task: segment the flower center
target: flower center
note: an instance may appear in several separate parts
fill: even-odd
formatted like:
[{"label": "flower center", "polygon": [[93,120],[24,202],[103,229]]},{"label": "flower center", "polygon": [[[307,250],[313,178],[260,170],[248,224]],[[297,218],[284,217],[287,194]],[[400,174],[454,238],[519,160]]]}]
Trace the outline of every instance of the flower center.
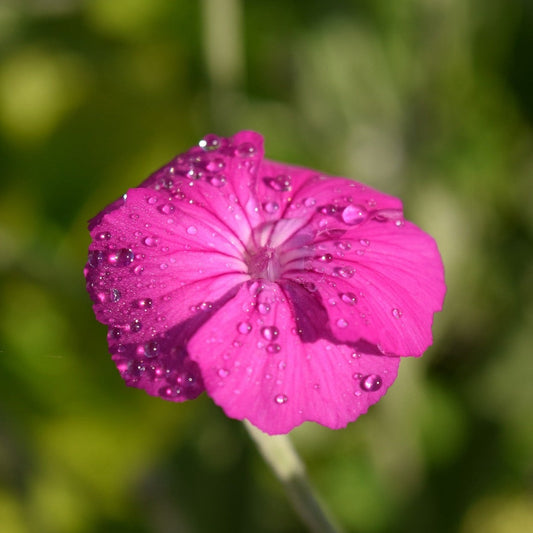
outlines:
[{"label": "flower center", "polygon": [[277,281],[282,273],[282,268],[280,262],[278,253],[275,249],[268,246],[263,246],[263,247],[255,251],[247,253],[246,262],[248,269],[248,273],[251,278],[257,279],[259,278],[266,279],[270,281]]}]

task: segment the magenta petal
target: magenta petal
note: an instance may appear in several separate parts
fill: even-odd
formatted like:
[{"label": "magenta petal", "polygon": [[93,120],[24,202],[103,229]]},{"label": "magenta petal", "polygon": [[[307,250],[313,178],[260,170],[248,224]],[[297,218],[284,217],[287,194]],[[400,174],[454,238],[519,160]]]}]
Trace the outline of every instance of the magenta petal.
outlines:
[{"label": "magenta petal", "polygon": [[179,401],[194,398],[204,390],[233,418],[247,419],[268,433],[285,433],[307,419],[336,429],[357,418],[383,395],[396,376],[400,356],[419,355],[430,345],[433,314],[441,309],[445,291],[443,267],[434,239],[404,219],[401,201],[357,182],[263,159],[263,139],[259,134],[245,130],[229,138],[206,135],[197,146],[176,157],[89,222],[92,240],[85,275],[97,320],[109,326],[108,341],[111,354],[126,383],[168,400]]},{"label": "magenta petal", "polygon": [[297,309],[279,285],[266,283],[259,285],[253,283],[242,286],[235,298],[228,302],[222,312],[217,313],[199,329],[189,343],[190,357],[199,364],[208,394],[222,407],[228,416],[239,419],[246,419],[268,434],[285,433],[305,421],[314,421],[332,428],[342,428],[362,414],[385,393],[396,377],[400,358],[368,354],[347,345],[335,343],[328,339],[317,338],[312,342],[303,342],[299,328],[302,310]]}]

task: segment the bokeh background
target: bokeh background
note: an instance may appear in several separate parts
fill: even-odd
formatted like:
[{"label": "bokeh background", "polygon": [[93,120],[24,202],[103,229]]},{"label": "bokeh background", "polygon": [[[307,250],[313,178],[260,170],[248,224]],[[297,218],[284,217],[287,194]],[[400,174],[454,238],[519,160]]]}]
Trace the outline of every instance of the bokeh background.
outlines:
[{"label": "bokeh background", "polygon": [[188,404],[174,405],[125,387],[108,355],[105,328],[94,320],[82,273],[89,241],[85,222],[107,204],[208,132],[231,134],[240,129],[257,129],[265,135],[268,157],[352,177],[403,198],[407,216],[436,237],[446,265],[448,292],[444,311],[435,318],[435,343],[421,360],[403,362],[397,382],[382,401],[346,430],[333,431],[308,423],[291,434],[317,488],[347,531],[366,533],[402,532],[519,533],[533,530],[533,4],[528,0],[291,0],[0,0],[0,532],[5,533],[112,533],[237,532],[279,533],[304,531],[277,482],[251,444],[240,423],[229,419],[205,396]]}]

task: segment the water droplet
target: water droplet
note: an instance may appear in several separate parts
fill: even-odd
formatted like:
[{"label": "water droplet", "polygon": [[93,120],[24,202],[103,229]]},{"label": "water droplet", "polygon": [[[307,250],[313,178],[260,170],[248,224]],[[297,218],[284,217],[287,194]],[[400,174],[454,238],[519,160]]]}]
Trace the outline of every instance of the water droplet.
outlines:
[{"label": "water droplet", "polygon": [[362,380],[360,379],[364,376],[361,373],[357,372],[352,375],[352,376],[354,380]]},{"label": "water droplet", "polygon": [[118,327],[111,327],[109,331],[109,337],[113,339],[117,339],[121,337],[122,333],[121,329]]},{"label": "water droplet", "polygon": [[98,233],[95,237],[96,239],[102,241],[111,239],[111,233],[107,231],[106,231]]},{"label": "water droplet", "polygon": [[157,356],[159,352],[159,346],[158,342],[154,341],[149,341],[151,342],[147,342],[144,346],[144,355],[148,358],[152,358]]},{"label": "water droplet", "polygon": [[208,183],[214,187],[219,188],[225,185],[226,181],[226,177],[222,175],[217,175],[219,176],[212,176],[208,179]]},{"label": "water droplet", "polygon": [[254,154],[256,150],[255,146],[251,143],[249,142],[245,142],[238,145],[238,146],[235,151],[236,155],[243,158],[252,157]]},{"label": "water droplet", "polygon": [[141,330],[142,328],[142,324],[140,320],[138,319],[134,319],[130,325],[130,330],[135,333]]},{"label": "water droplet", "polygon": [[221,140],[217,135],[213,134],[208,134],[198,143],[201,148],[206,151],[214,151],[219,148],[221,144]]},{"label": "water droplet", "polygon": [[361,246],[366,247],[368,247],[370,245],[370,241],[367,239],[362,239],[359,241]]},{"label": "water droplet", "polygon": [[351,248],[352,247],[350,242],[344,241],[339,241],[335,243],[335,246],[340,250],[345,251],[349,251]]},{"label": "water droplet", "polygon": [[164,270],[168,268],[168,264],[164,263],[161,263],[159,266],[161,270]]},{"label": "water droplet", "polygon": [[291,190],[291,180],[290,176],[281,174],[275,177],[268,177],[264,178],[265,184],[272,189],[279,192],[286,192]]},{"label": "water droplet", "polygon": [[157,203],[157,197],[153,196],[151,196],[147,198],[147,203],[151,205],[153,205]]},{"label": "water droplet", "polygon": [[277,353],[281,350],[281,346],[277,343],[271,343],[267,345],[266,350],[268,353],[272,354]]},{"label": "water droplet", "polygon": [[264,315],[268,314],[271,308],[269,304],[267,303],[259,303],[258,305],[258,309],[259,313]]},{"label": "water droplet", "polygon": [[318,212],[325,215],[334,215],[337,211],[337,207],[332,204],[328,204],[318,208]]},{"label": "water droplet", "polygon": [[137,300],[134,304],[134,306],[140,309],[148,309],[152,307],[153,303],[153,302],[151,298],[142,298]]},{"label": "water droplet", "polygon": [[175,211],[175,207],[171,204],[167,203],[159,207],[160,212],[161,212],[164,214],[169,215]]},{"label": "water droplet", "polygon": [[278,394],[275,398],[274,400],[276,404],[281,405],[287,402],[288,401],[288,397],[286,395],[282,394]]},{"label": "water droplet", "polygon": [[279,334],[279,329],[275,326],[266,326],[261,329],[261,333],[265,339],[270,341],[271,340],[276,339]]},{"label": "water droplet", "polygon": [[279,203],[272,201],[267,201],[262,204],[263,210],[269,214],[272,214],[278,211],[279,207]]},{"label": "water droplet", "polygon": [[134,254],[131,249],[122,248],[124,249],[115,250],[108,252],[107,258],[107,262],[111,265],[117,267],[122,267],[127,266],[133,262],[134,258]]},{"label": "water droplet", "polygon": [[348,322],[345,319],[341,318],[339,319],[338,319],[336,323],[339,328],[345,328],[348,326]]},{"label": "water droplet", "polygon": [[365,208],[361,206],[349,204],[342,212],[342,218],[345,223],[349,225],[357,225],[361,223],[365,220],[367,216],[367,212]]},{"label": "water droplet", "polygon": [[104,255],[102,251],[98,250],[91,250],[88,255],[88,265],[94,268],[98,267],[103,261],[104,259]]},{"label": "water droplet", "polygon": [[133,270],[134,274],[139,275],[144,271],[144,267],[141,265],[137,265]]},{"label": "water droplet", "polygon": [[397,319],[401,318],[402,314],[403,314],[401,310],[397,308],[393,308],[391,312],[393,317]]},{"label": "water droplet", "polygon": [[220,378],[225,378],[229,375],[230,371],[224,368],[220,368],[217,373]]},{"label": "water droplet", "polygon": [[246,335],[250,333],[252,329],[252,327],[250,323],[246,322],[241,322],[237,325],[237,329],[241,334]]},{"label": "water droplet", "polygon": [[382,379],[379,375],[375,374],[371,374],[361,378],[360,385],[361,389],[367,392],[374,392],[380,389],[382,385]]},{"label": "water droplet", "polygon": [[328,263],[329,263],[333,260],[333,256],[331,254],[327,253],[320,256],[317,256],[317,260],[321,262]]},{"label": "water droplet", "polygon": [[194,226],[189,226],[186,231],[190,235],[196,235],[198,231],[196,227]]},{"label": "water droplet", "polygon": [[213,310],[213,302],[202,302],[198,307],[199,310],[202,311],[210,311],[212,308]]},{"label": "water droplet", "polygon": [[121,297],[121,294],[119,290],[115,288],[112,288],[110,292],[110,297],[111,301],[115,303],[119,301]]},{"label": "water droplet", "polygon": [[225,163],[223,159],[219,158],[215,158],[210,161],[209,162],[206,167],[210,172],[217,173],[223,170],[225,166]]},{"label": "water droplet", "polygon": [[316,205],[316,200],[310,196],[303,201],[303,205],[308,208],[312,207]]},{"label": "water droplet", "polygon": [[354,305],[356,304],[358,300],[356,295],[355,294],[351,292],[346,292],[348,293],[344,293],[340,294],[340,297],[343,302],[348,305]]},{"label": "water droplet", "polygon": [[158,241],[157,237],[153,236],[148,236],[143,239],[142,242],[145,246],[152,247],[158,246],[157,245]]},{"label": "water droplet", "polygon": [[344,266],[346,267],[337,267],[333,270],[337,275],[346,279],[353,277],[354,273],[354,269],[350,268],[352,267]]}]

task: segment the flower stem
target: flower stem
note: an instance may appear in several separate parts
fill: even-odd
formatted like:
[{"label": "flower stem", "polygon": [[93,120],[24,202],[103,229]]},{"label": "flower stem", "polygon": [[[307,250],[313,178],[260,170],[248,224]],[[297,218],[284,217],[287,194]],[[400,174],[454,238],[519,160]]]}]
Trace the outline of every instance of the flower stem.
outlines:
[{"label": "flower stem", "polygon": [[332,520],[317,497],[307,477],[304,466],[287,435],[270,436],[262,432],[245,420],[244,425],[257,446],[264,459],[269,465],[282,483],[295,509],[306,524],[311,532],[318,533],[341,533],[340,529]]}]

